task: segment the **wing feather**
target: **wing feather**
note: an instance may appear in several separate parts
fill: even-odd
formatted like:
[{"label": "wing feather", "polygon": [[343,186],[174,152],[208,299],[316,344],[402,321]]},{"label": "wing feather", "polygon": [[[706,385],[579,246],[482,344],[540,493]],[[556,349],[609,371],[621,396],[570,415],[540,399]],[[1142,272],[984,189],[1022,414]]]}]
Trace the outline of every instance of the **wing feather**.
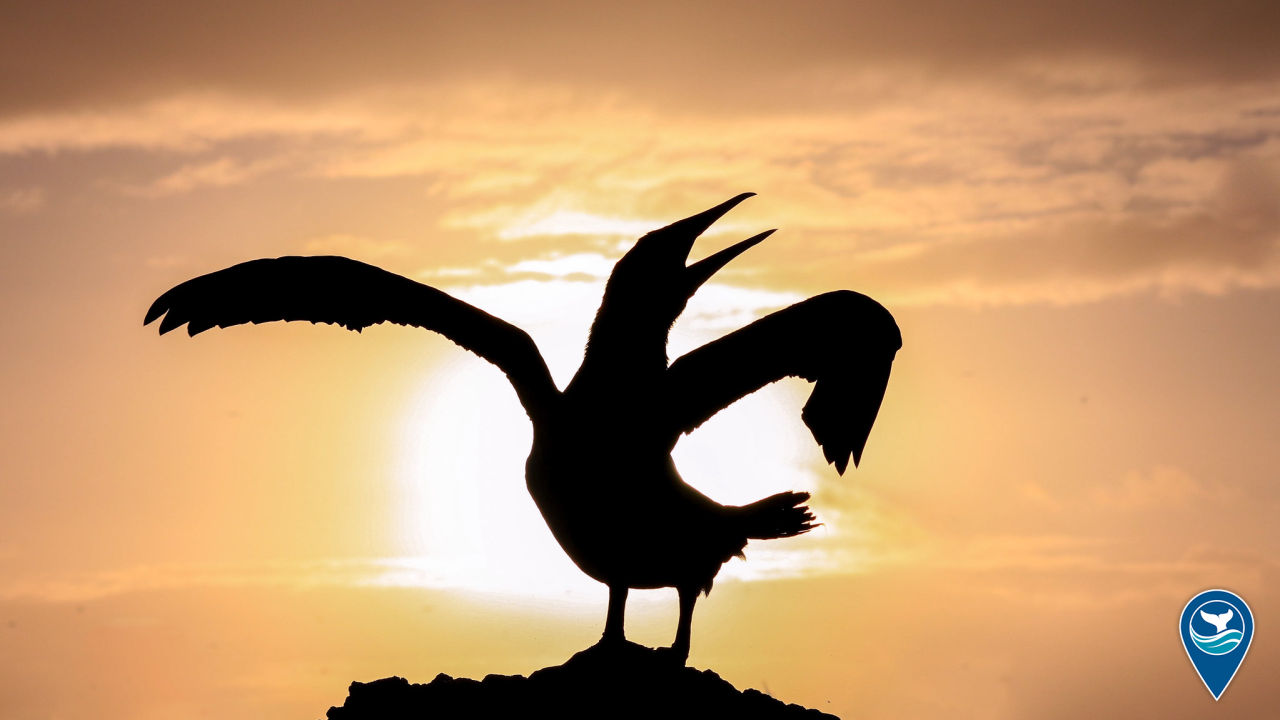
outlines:
[{"label": "wing feather", "polygon": [[145,325],[163,316],[159,329],[162,335],[185,324],[191,337],[212,328],[280,321],[304,321],[335,324],[355,331],[384,322],[419,327],[440,333],[462,347],[496,365],[507,374],[531,417],[546,405],[550,395],[557,392],[546,365],[531,337],[519,328],[429,286],[364,263],[342,257],[322,256],[314,257],[286,257],[250,261],[186,281],[160,296],[147,311]]},{"label": "wing feather", "polygon": [[872,299],[851,291],[839,291],[820,295],[777,312],[677,359],[667,371],[668,402],[676,431],[688,433],[729,405],[766,385],[792,375],[815,382],[815,387],[801,415],[823,450],[825,458],[843,475],[851,455],[857,466],[884,395],[894,356],[901,345],[901,334],[890,313]]}]

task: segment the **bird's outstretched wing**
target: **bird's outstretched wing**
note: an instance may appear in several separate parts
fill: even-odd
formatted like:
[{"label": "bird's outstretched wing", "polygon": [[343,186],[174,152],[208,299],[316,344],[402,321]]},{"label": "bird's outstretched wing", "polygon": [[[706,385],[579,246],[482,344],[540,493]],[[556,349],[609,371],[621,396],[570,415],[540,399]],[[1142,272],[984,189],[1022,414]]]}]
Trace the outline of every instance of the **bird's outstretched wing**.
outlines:
[{"label": "bird's outstretched wing", "polygon": [[159,328],[161,335],[185,324],[191,337],[211,328],[277,321],[305,321],[337,324],[355,331],[385,322],[420,327],[437,332],[495,365],[506,373],[531,417],[546,407],[550,396],[557,392],[545,363],[531,337],[521,329],[427,285],[348,258],[332,256],[256,259],[189,280],[161,295],[148,310],[144,325],[164,316]]},{"label": "bird's outstretched wing", "polygon": [[783,309],[677,359],[667,371],[668,404],[676,430],[687,434],[727,406],[762,387],[788,376],[800,376],[817,384],[801,415],[828,459],[842,475],[851,456],[857,465],[882,401],[895,353],[901,346],[901,333],[889,312],[869,297],[850,291],[838,291],[818,296]]}]

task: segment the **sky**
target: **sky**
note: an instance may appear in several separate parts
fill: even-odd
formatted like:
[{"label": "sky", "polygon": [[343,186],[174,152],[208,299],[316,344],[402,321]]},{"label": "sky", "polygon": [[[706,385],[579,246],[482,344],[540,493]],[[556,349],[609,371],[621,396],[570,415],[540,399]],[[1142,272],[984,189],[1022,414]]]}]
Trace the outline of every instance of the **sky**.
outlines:
[{"label": "sky", "polygon": [[[351,333],[329,326],[278,324],[160,337],[141,320],[152,299],[181,281],[255,257],[341,253],[435,286],[529,330],[562,387],[572,375],[611,265],[641,234],[745,192],[757,192],[697,243],[696,258],[768,228],[779,230],[704,287],[672,333],[672,357],[802,298],[846,287],[875,297],[895,314],[905,340],[860,468],[838,476],[799,421],[807,384],[788,380],[745,399],[681,441],[673,455],[686,480],[721,502],[738,505],[784,489],[809,490],[822,527],[804,538],[752,543],[698,606],[690,664],[777,697],[852,718],[1258,718],[1276,715],[1280,658],[1268,626],[1280,613],[1280,247],[1280,5],[1264,2],[650,2],[233,2],[190,4],[122,0],[0,5],[0,719],[320,718],[354,680],[529,673],[593,644],[603,628],[606,594],[558,550],[522,486],[530,428],[500,372],[433,334],[392,325]],[[1191,596],[1218,586],[1240,593],[1263,625],[1234,683],[1215,703],[1180,646],[1177,619]],[[655,646],[674,635],[675,591],[633,592],[628,637]]]}]

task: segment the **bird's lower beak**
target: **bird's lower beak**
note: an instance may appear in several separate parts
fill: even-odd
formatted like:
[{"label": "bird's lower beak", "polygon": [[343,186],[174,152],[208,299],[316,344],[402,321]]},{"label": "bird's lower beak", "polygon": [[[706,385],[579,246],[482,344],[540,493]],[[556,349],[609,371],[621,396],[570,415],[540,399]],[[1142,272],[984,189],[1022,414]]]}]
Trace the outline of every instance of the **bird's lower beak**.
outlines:
[{"label": "bird's lower beak", "polygon": [[686,276],[689,283],[688,293],[691,295],[712,276],[735,258],[761,242],[776,231],[771,229],[736,244],[687,267]]}]

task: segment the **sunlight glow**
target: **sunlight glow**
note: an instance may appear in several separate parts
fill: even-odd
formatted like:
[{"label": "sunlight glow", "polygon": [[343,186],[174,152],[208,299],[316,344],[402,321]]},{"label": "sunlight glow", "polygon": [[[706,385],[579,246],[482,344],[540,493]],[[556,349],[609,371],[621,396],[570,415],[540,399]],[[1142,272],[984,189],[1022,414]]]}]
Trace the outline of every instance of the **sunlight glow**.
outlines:
[{"label": "sunlight glow", "polygon": [[557,210],[551,213],[543,215],[522,217],[498,232],[498,237],[505,240],[511,240],[539,236],[587,235],[599,236],[637,237],[662,226],[664,223],[647,220],[631,220],[622,218],[602,216],[579,211]]},{"label": "sunlight glow", "polygon": [[538,273],[561,277],[580,274],[598,278],[607,278],[616,262],[616,258],[612,259],[596,253],[579,253],[546,260],[525,260],[508,267],[508,273]]},{"label": "sunlight glow", "polygon": [[[404,421],[399,478],[402,503],[399,531],[405,554],[419,559],[404,566],[394,583],[456,587],[503,594],[593,598],[604,588],[580,572],[558,546],[524,486],[524,465],[532,440],[532,428],[508,383],[499,370],[472,356],[461,353],[432,373],[417,393]],[[794,385],[783,384],[755,393],[723,412],[678,444],[673,457],[686,480],[721,503],[744,504],[783,490],[812,490],[816,481],[809,467],[812,440],[798,418],[802,399]],[[525,327],[539,344],[559,385],[565,386],[579,364],[589,325],[603,289],[598,283],[522,281],[503,285],[454,289],[453,294]],[[673,331],[673,351],[690,349],[794,299],[790,295],[712,285],[692,302],[688,313]],[[762,560],[747,571],[738,560],[726,566],[720,577],[747,579],[802,573],[805,568],[829,562],[817,550],[757,545],[747,549]]]}]

